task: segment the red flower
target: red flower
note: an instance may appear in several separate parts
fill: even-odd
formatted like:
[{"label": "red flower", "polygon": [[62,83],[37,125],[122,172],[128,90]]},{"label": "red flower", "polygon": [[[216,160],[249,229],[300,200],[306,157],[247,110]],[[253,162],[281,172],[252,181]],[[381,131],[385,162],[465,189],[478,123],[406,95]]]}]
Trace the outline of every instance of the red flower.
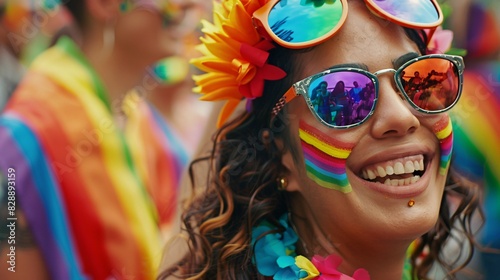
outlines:
[{"label": "red flower", "polygon": [[342,258],[335,255],[331,255],[325,258],[318,255],[315,255],[312,260],[312,262],[321,274],[320,276],[315,279],[320,280],[370,280],[370,277],[368,273],[365,269],[359,269],[355,271],[352,277],[345,274],[337,270],[338,266],[342,263]]}]

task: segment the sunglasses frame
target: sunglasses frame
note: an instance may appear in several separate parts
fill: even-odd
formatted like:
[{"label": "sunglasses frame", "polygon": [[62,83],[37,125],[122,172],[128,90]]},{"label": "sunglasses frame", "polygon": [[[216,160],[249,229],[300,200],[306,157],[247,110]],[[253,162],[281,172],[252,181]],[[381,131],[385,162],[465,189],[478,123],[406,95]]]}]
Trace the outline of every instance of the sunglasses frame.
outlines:
[{"label": "sunglasses frame", "polygon": [[285,41],[280,38],[274,33],[269,25],[269,16],[274,6],[282,0],[271,0],[264,5],[253,13],[252,17],[254,25],[258,31],[263,29],[267,32],[259,32],[268,39],[270,39],[275,42],[284,47],[292,49],[299,49],[311,47],[321,43],[325,41],[334,35],[343,25],[347,17],[348,9],[347,0],[340,0],[341,4],[343,5],[343,9],[341,17],[338,24],[331,30],[327,33],[322,36],[310,41],[299,43],[292,43]]},{"label": "sunglasses frame", "polygon": [[[291,49],[299,49],[311,47],[319,44],[325,41],[337,33],[339,29],[344,25],[348,12],[348,7],[347,0],[336,0],[340,1],[343,7],[342,14],[338,24],[327,33],[315,39],[309,41],[298,43],[290,43],[280,38],[274,33],[269,25],[269,16],[274,6],[283,0],[271,0],[253,13],[252,18],[255,28],[259,31],[262,36],[275,42],[284,47]],[[387,20],[405,27],[419,29],[429,29],[428,40],[432,37],[436,29],[443,21],[443,14],[440,7],[435,0],[420,0],[423,1],[430,1],[434,6],[438,14],[438,20],[430,24],[417,24],[397,18],[379,7],[371,0],[364,0],[365,3],[370,11],[376,15]]]},{"label": "sunglasses frame", "polygon": [[436,0],[425,0],[431,2],[435,8],[438,14],[438,18],[436,22],[425,24],[416,24],[396,17],[392,15],[376,5],[373,0],[364,0],[365,4],[367,5],[371,12],[383,18],[392,22],[408,28],[429,29],[434,29],[438,26],[442,24],[444,17],[441,9]]},{"label": "sunglasses frame", "polygon": [[[395,83],[398,90],[406,99],[413,109],[424,114],[439,114],[447,111],[454,107],[459,100],[461,96],[463,84],[464,62],[461,56],[441,54],[432,54],[418,57],[410,60],[403,64],[397,70],[391,68],[379,70],[373,73],[363,69],[350,67],[344,67],[328,69],[319,73],[307,77],[293,84],[290,88],[280,99],[273,110],[273,114],[277,114],[285,104],[291,101],[299,95],[303,96],[311,112],[320,122],[328,127],[338,129],[345,129],[359,126],[369,119],[373,114],[376,108],[377,101],[379,97],[379,81],[378,76],[387,73],[392,73],[394,78]],[[360,122],[348,125],[339,126],[325,122],[317,113],[308,94],[308,90],[313,81],[326,75],[343,71],[352,72],[362,74],[370,79],[374,85],[375,95],[370,113]],[[452,63],[456,67],[458,82],[457,95],[454,101],[448,107],[438,110],[426,110],[419,107],[413,102],[404,89],[402,82],[399,78],[402,72],[409,66],[417,62],[433,58],[439,58],[447,60]]]}]

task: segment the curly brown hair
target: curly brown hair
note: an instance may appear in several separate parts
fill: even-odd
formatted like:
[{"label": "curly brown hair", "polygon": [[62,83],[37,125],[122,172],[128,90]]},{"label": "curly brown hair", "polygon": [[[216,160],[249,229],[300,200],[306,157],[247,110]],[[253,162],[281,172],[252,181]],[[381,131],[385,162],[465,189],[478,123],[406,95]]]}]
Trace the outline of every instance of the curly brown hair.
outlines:
[{"label": "curly brown hair", "polygon": [[[164,269],[157,279],[173,278],[178,279],[265,279],[257,271],[252,261],[251,230],[263,219],[275,224],[281,231],[285,231],[278,221],[279,216],[288,211],[286,203],[286,192],[278,191],[276,178],[286,175],[286,169],[280,161],[287,148],[291,148],[285,109],[272,119],[271,112],[273,106],[294,81],[293,75],[288,75],[285,79],[278,81],[268,81],[265,86],[266,98],[254,99],[250,113],[245,112],[218,130],[214,136],[212,151],[208,156],[196,159],[189,168],[193,194],[181,217],[183,234],[187,241],[188,251],[172,265]],[[431,231],[422,236],[412,255],[413,276],[423,280],[435,262],[441,264],[451,277],[469,262],[473,252],[469,251],[464,263],[460,264],[447,262],[440,253],[454,230],[463,232],[470,244],[474,243],[471,221],[473,214],[478,210],[480,214],[478,188],[462,179],[452,179],[454,173],[450,172],[441,207],[438,221]],[[277,66],[289,73],[294,73],[297,51],[278,47],[271,51],[269,63]],[[205,189],[200,189],[195,182],[194,176],[197,166],[203,162],[208,162],[209,167]],[[420,33],[414,30],[406,29],[407,35],[417,43],[421,52],[425,53],[425,44]],[[450,213],[448,199],[451,195],[459,198],[460,203],[454,212]],[[277,138],[283,141],[286,148],[280,149],[276,143]],[[422,253],[428,249],[429,253],[422,257]],[[291,150],[292,155],[300,152]]]}]

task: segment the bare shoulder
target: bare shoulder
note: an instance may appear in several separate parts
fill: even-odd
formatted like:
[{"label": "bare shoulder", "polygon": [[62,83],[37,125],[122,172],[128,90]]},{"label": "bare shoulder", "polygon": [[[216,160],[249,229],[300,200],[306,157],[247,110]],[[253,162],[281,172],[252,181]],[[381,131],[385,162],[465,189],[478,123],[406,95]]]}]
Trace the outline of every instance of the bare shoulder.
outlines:
[{"label": "bare shoulder", "polygon": [[9,191],[8,185],[4,177],[0,176],[0,248],[0,279],[50,279],[43,258],[28,224],[25,214],[16,202],[18,201],[14,193]]}]

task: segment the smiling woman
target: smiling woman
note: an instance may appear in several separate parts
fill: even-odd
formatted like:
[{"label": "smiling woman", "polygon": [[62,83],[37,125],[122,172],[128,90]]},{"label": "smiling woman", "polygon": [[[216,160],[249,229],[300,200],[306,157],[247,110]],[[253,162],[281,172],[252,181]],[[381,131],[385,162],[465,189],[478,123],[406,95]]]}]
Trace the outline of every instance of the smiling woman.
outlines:
[{"label": "smiling woman", "polygon": [[[277,1],[240,0],[215,3],[216,19],[213,24],[205,22],[204,56],[192,62],[207,73],[194,78],[205,100],[228,100],[218,120],[222,127],[215,134],[212,152],[191,165],[192,178],[198,178],[197,164],[205,161],[210,164],[207,181],[194,181],[193,194],[182,215],[183,225],[177,245],[187,242],[185,254],[179,254],[175,246],[165,253],[171,261],[159,278],[185,279],[432,279],[431,267],[440,265],[452,278],[466,263],[447,263],[441,254],[444,246],[455,231],[463,232],[471,246],[475,243],[469,218],[478,211],[478,188],[456,177],[450,166],[453,131],[447,111],[453,108],[460,97],[464,64],[462,58],[449,55],[426,55],[427,37],[422,29],[435,29],[442,20],[440,7],[432,0],[396,1],[403,6],[417,3],[415,13],[426,17],[410,18],[403,8],[377,6],[378,1],[311,1]],[[333,4],[342,6],[338,13],[346,18],[332,25],[327,33],[321,32],[303,42],[282,40],[280,28],[273,28],[273,11],[279,7],[281,14],[278,19],[287,20],[288,36],[303,32],[303,25],[315,30],[316,19],[308,16]],[[434,65],[440,79],[426,80],[416,88],[405,87],[410,72],[429,73],[429,65]],[[228,118],[241,100],[246,102],[246,110],[238,116]],[[312,9],[297,20],[283,12],[294,13],[295,9]],[[359,85],[359,99],[352,98],[350,89],[355,83]],[[449,209],[449,199],[459,201],[458,208]],[[329,16],[323,16],[325,26],[331,24]],[[418,93],[427,102],[414,101]]]}]

